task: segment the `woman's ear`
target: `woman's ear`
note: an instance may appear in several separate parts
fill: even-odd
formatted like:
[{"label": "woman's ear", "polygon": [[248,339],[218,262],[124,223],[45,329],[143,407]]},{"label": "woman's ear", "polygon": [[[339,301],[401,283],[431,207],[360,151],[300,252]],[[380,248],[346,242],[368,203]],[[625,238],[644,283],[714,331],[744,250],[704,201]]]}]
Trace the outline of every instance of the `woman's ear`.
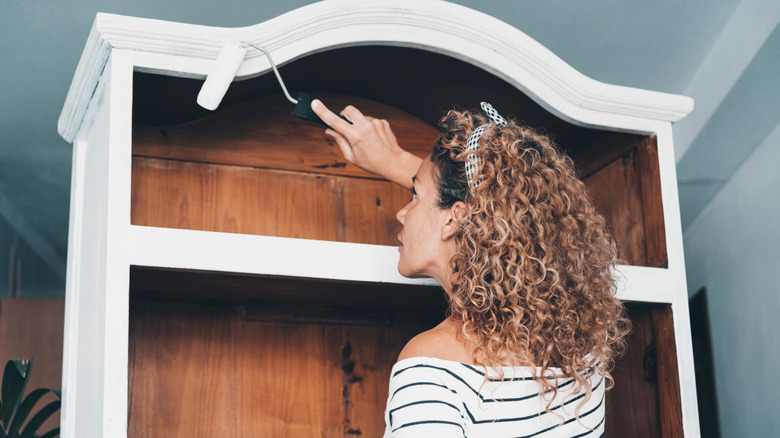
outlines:
[{"label": "woman's ear", "polygon": [[466,207],[465,202],[457,201],[448,209],[444,219],[441,236],[442,240],[447,240],[454,236],[459,231],[461,219],[465,213]]}]

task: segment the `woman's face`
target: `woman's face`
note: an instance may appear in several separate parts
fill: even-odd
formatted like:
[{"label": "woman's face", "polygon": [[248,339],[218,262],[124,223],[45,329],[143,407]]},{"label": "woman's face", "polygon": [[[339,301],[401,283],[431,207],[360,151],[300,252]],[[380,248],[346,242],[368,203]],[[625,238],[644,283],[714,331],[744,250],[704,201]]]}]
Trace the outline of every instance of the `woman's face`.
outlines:
[{"label": "woman's face", "polygon": [[442,269],[448,266],[449,257],[448,246],[451,242],[442,238],[442,227],[449,212],[447,209],[442,209],[437,206],[438,192],[433,176],[434,166],[428,157],[422,163],[413,179],[412,198],[410,202],[397,213],[397,219],[404,226],[397,237],[401,243],[399,247],[400,257],[398,267],[399,272],[406,277],[433,277],[441,282]]}]

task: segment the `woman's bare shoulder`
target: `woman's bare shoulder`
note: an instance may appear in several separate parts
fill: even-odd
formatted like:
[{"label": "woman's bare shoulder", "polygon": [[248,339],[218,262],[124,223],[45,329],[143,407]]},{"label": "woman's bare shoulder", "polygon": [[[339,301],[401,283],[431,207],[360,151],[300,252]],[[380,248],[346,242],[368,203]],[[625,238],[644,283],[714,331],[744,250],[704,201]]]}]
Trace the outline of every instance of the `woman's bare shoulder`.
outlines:
[{"label": "woman's bare shoulder", "polygon": [[468,363],[472,361],[471,353],[461,342],[456,339],[454,327],[447,320],[432,329],[428,330],[417,335],[408,342],[399,355],[398,361],[415,357],[429,357],[448,360]]}]

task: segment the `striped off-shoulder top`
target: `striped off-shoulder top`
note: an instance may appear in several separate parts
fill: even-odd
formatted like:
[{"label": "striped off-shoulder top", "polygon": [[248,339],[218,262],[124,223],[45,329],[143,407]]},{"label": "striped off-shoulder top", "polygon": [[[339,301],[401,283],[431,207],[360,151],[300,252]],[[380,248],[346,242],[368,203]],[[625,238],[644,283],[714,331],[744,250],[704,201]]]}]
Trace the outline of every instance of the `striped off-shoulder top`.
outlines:
[{"label": "striped off-shoulder top", "polygon": [[416,357],[399,361],[394,366],[391,373],[387,406],[385,413],[386,429],[384,438],[424,437],[429,438],[457,437],[478,438],[482,437],[499,438],[533,437],[538,438],[563,437],[602,437],[604,429],[604,378],[597,374],[591,377],[592,395],[579,412],[579,422],[575,417],[575,409],[585,396],[585,392],[573,393],[574,379],[564,376],[559,368],[551,368],[547,370],[558,375],[558,393],[550,407],[553,413],[546,412],[545,407],[551,396],[544,400],[539,394],[541,385],[533,380],[531,367],[503,367],[504,378],[499,378],[497,369],[489,369],[488,378],[485,382],[484,368],[453,361],[424,357]]}]

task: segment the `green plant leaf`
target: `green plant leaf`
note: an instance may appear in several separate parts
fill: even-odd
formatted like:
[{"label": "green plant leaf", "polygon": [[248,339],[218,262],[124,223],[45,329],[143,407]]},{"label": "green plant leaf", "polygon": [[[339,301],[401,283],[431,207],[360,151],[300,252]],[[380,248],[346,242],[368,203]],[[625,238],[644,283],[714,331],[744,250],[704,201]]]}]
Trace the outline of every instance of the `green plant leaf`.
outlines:
[{"label": "green plant leaf", "polygon": [[61,400],[55,400],[45,406],[33,416],[27,424],[19,438],[33,438],[36,431],[53,413],[60,409]]},{"label": "green plant leaf", "polygon": [[57,427],[53,429],[40,436],[39,438],[51,438],[58,437],[60,432],[60,429],[61,428]]},{"label": "green plant leaf", "polygon": [[22,378],[26,378],[28,373],[29,365],[29,361],[25,359],[13,359],[12,362],[13,362]]},{"label": "green plant leaf", "polygon": [[12,359],[7,362],[3,375],[2,386],[0,393],[2,394],[3,408],[1,420],[4,426],[8,425],[14,412],[20,403],[29,378],[32,365],[32,362],[24,359]]},{"label": "green plant leaf", "polygon": [[45,395],[50,392],[55,392],[46,388],[40,388],[31,392],[24,399],[19,408],[15,413],[10,428],[7,429],[8,438],[16,438],[21,427],[24,422],[36,403]]}]

